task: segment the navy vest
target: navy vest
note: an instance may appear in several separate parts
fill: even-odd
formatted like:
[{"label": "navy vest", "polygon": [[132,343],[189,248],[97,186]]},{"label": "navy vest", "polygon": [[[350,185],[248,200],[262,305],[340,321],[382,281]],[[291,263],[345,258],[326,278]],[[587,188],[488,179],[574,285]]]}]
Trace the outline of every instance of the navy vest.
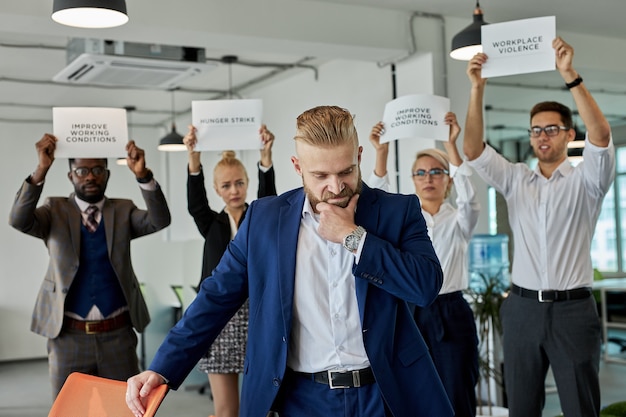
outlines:
[{"label": "navy vest", "polygon": [[117,277],[109,260],[103,219],[94,233],[90,233],[81,222],[81,236],[79,268],[68,293],[66,300],[66,310],[75,313],[85,318],[95,304],[105,317],[127,304]]}]

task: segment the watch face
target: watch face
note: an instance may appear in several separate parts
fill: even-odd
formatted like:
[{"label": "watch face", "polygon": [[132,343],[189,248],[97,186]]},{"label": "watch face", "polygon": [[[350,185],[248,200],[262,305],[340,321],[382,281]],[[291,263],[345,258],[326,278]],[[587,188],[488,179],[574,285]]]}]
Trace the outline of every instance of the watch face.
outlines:
[{"label": "watch face", "polygon": [[354,234],[351,234],[346,237],[345,243],[345,247],[349,250],[353,251],[357,249],[358,247],[359,240],[358,239]]}]

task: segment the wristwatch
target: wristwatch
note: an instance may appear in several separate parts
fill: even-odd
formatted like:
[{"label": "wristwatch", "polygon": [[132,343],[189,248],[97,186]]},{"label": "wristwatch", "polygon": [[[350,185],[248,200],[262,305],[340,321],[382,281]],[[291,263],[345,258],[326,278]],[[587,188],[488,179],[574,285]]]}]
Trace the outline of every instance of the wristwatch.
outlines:
[{"label": "wristwatch", "polygon": [[145,184],[150,182],[153,178],[153,172],[149,169],[147,169],[147,175],[141,178],[136,178],[137,182],[141,184]]},{"label": "wristwatch", "polygon": [[350,233],[344,237],[343,243],[343,247],[349,251],[354,253],[358,248],[361,239],[365,232],[365,230],[362,226],[358,226],[357,228]]}]

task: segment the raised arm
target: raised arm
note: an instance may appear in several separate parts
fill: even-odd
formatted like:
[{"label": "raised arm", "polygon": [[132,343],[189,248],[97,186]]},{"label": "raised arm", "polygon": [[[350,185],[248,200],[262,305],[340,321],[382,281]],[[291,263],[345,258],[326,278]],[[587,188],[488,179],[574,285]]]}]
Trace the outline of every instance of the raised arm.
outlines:
[{"label": "raised arm", "polygon": [[38,164],[30,179],[31,183],[36,185],[44,181],[47,173],[52,165],[55,159],[54,155],[56,147],[57,137],[47,133],[36,143],[36,148],[38,156]]},{"label": "raised arm", "polygon": [[457,167],[461,165],[463,161],[459,153],[456,143],[460,133],[461,129],[456,118],[456,114],[452,112],[448,112],[445,117],[444,122],[445,124],[450,126],[450,129],[448,141],[443,144],[447,154],[448,154],[451,164],[457,166]]},{"label": "raised arm", "polygon": [[557,37],[553,41],[552,45],[555,50],[556,60],[556,65],[559,72],[566,84],[574,83],[575,85],[569,88],[575,101],[578,112],[588,132],[588,138],[591,143],[600,147],[605,147],[609,145],[611,135],[610,126],[597,104],[595,100],[582,81],[578,82],[580,75],[573,67],[574,49],[561,38]]},{"label": "raised arm", "polygon": [[272,164],[272,149],[273,143],[275,138],[273,133],[268,130],[264,123],[259,130],[259,134],[263,145],[260,152],[260,163],[262,167],[269,168]]},{"label": "raised arm", "polygon": [[377,177],[384,177],[387,173],[387,162],[389,150],[389,142],[381,144],[380,141],[380,137],[384,132],[384,126],[383,122],[379,122],[372,127],[369,138],[370,142],[373,146],[375,150],[376,154],[376,158],[374,172]]},{"label": "raised arm", "polygon": [[257,198],[277,195],[275,181],[275,173],[273,168],[272,155],[272,149],[275,138],[273,133],[267,129],[266,125],[262,125],[259,131],[260,138],[263,144],[263,146],[260,152],[260,157],[258,173],[258,179],[259,181],[257,193]]},{"label": "raised arm", "polygon": [[470,97],[465,125],[465,130],[463,150],[469,160],[474,160],[481,154],[484,148],[483,136],[484,132],[483,117],[483,109],[484,91],[487,80],[482,78],[482,66],[487,59],[486,54],[478,53],[470,60],[466,71],[471,83]]},{"label": "raised arm", "polygon": [[184,136],[183,141],[187,149],[188,153],[188,169],[190,174],[196,174],[200,172],[201,168],[201,162],[200,158],[201,152],[195,151],[195,147],[197,142],[196,134],[195,136],[196,129],[193,125],[189,125],[187,134]]}]

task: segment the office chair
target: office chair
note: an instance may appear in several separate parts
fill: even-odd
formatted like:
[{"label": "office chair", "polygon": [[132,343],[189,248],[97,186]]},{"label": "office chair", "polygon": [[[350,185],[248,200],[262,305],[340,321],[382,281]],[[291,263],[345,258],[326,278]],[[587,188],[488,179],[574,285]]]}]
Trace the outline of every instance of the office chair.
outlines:
[{"label": "office chair", "polygon": [[[47,417],[134,417],[125,402],[125,397],[127,385],[126,381],[119,381],[75,372],[70,374],[53,404]],[[145,417],[153,417],[170,388],[164,383],[153,390],[147,400]]]},{"label": "office chair", "polygon": [[176,298],[178,302],[178,305],[173,306],[174,316],[174,326],[182,317],[184,303],[183,305],[183,285],[170,285],[170,286],[175,294]]},{"label": "office chair", "polygon": [[[609,322],[616,322],[626,324],[626,292],[622,291],[616,291],[606,290],[605,297],[606,306],[605,310],[607,315],[606,320]],[[615,336],[613,337],[608,337],[607,342],[613,343],[618,345],[620,349],[620,353],[626,352],[626,338]]]},{"label": "office chair", "polygon": [[[213,396],[211,390],[210,384],[207,380],[199,387],[198,388],[198,393],[202,395],[206,392],[207,392],[212,402],[213,400]],[[199,292],[200,286],[194,286],[192,284],[191,288],[196,292],[196,294]],[[211,417],[213,416],[208,416]]]}]

